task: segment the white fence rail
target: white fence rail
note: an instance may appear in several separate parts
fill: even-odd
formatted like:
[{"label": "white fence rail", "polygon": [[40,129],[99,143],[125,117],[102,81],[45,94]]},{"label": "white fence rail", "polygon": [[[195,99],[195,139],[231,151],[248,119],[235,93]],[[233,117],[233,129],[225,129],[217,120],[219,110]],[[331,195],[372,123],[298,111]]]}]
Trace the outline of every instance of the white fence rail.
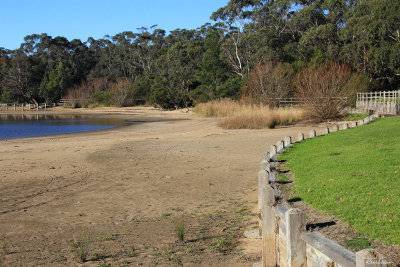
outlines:
[{"label": "white fence rail", "polygon": [[376,112],[389,114],[393,114],[400,115],[400,90],[395,91],[385,91],[375,92],[361,93],[357,93],[357,97],[356,108],[365,112]]}]

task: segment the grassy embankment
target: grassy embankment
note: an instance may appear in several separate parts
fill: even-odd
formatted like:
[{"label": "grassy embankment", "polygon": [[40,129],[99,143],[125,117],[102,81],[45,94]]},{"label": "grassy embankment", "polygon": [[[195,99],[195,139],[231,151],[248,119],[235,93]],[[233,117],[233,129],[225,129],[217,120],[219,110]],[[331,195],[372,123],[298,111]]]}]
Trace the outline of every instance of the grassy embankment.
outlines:
[{"label": "grassy embankment", "polygon": [[248,128],[252,129],[265,128],[273,128],[277,125],[288,125],[303,120],[307,117],[306,110],[299,108],[282,108],[270,109],[268,106],[260,104],[256,105],[256,104],[241,103],[237,101],[226,99],[221,99],[199,104],[195,107],[194,111],[199,114],[208,117],[220,117],[223,119],[218,123],[222,127],[230,129],[239,129]]},{"label": "grassy embankment", "polygon": [[337,217],[348,223],[361,234],[373,240],[381,240],[385,243],[400,245],[400,118],[396,117],[377,120],[371,124],[344,131],[337,132],[295,144],[281,155],[279,159],[288,160],[286,165],[295,174],[295,186],[294,190],[296,195],[314,208],[324,211]]}]

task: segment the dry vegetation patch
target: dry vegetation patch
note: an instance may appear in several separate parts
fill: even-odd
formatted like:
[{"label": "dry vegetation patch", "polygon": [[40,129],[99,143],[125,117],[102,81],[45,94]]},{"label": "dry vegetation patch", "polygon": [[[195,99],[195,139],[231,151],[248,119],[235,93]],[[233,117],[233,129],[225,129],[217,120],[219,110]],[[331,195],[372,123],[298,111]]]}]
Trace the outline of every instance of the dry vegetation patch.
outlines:
[{"label": "dry vegetation patch", "polygon": [[258,104],[252,104],[226,99],[219,99],[204,103],[198,104],[195,109],[195,112],[204,116],[211,117],[221,117],[220,126],[230,129],[235,129],[248,128],[252,129],[263,128],[273,128],[277,125],[288,125],[303,120],[307,118],[307,114],[304,109],[296,107],[278,108],[272,109],[262,103]]}]

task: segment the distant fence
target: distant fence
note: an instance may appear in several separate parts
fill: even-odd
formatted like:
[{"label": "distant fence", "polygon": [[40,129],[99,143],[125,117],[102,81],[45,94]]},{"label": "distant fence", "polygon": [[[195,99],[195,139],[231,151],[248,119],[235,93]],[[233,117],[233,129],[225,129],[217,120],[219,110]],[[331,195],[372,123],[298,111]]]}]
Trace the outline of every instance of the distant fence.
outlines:
[{"label": "distant fence", "polygon": [[[60,103],[65,106],[73,106],[77,104],[82,105],[82,106],[87,105],[93,103],[93,100],[89,98],[83,99],[68,99],[62,98],[64,99],[60,99]],[[146,100],[142,99],[134,99],[133,102],[133,104],[138,105],[142,105],[146,103]]]},{"label": "distant fence", "polygon": [[[292,97],[290,98],[269,98],[265,99],[266,104],[267,103],[274,103],[278,106],[282,107],[289,106],[300,106],[309,105],[310,99]],[[336,101],[347,102],[347,97],[319,97],[318,99],[324,100],[328,99],[332,101],[332,102]],[[310,101],[313,102],[317,102],[315,101]]]},{"label": "distant fence", "polygon": [[3,111],[37,111],[42,110],[47,111],[48,108],[51,108],[56,106],[56,103],[50,104],[45,103],[41,104],[33,104],[27,103],[29,104],[23,103],[1,103],[0,106],[0,110]]},{"label": "distant fence", "polygon": [[[269,150],[263,154],[258,180],[258,206],[260,211],[262,244],[262,262],[258,264],[264,267],[287,266],[342,266],[350,267],[383,266],[388,266],[388,262],[380,255],[375,251],[371,249],[367,249],[354,253],[348,250],[336,243],[328,239],[318,232],[311,232],[306,230],[306,214],[298,209],[290,208],[277,202],[280,197],[276,182],[277,171],[275,165],[277,158],[277,154],[281,153],[284,149],[292,145],[292,137],[286,137],[283,141],[278,141],[276,145],[271,146]],[[376,116],[374,115],[359,121],[348,124],[343,124],[341,128],[343,130],[372,122]],[[313,138],[317,136],[317,132],[313,129],[306,138],[303,133],[299,133],[296,140],[300,142],[307,138]],[[340,130],[338,124],[330,128],[324,128],[321,134],[328,134],[332,132]]]},{"label": "distant fence", "polygon": [[400,90],[395,91],[385,91],[375,92],[361,93],[357,93],[357,97],[356,108],[365,112],[375,112],[400,115]]}]

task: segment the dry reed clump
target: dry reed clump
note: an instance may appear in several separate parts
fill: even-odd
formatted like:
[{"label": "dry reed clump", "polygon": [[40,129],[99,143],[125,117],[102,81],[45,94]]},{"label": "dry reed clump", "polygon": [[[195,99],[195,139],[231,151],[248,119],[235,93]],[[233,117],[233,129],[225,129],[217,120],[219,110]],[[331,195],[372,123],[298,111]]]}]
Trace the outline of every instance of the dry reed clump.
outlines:
[{"label": "dry reed clump", "polygon": [[233,114],[234,110],[239,109],[241,105],[236,101],[229,99],[217,99],[219,100],[215,100],[204,103],[200,103],[195,107],[194,112],[195,112],[204,116],[209,117],[225,117]]},{"label": "dry reed clump", "polygon": [[240,103],[240,102],[227,99],[220,99],[197,105],[195,109],[196,113],[209,117],[223,117],[219,124],[222,127],[230,129],[241,129],[248,128],[252,129],[263,128],[273,128],[277,125],[286,125],[306,119],[306,112],[300,108],[281,108],[271,109],[267,106],[262,104],[258,104]]}]

